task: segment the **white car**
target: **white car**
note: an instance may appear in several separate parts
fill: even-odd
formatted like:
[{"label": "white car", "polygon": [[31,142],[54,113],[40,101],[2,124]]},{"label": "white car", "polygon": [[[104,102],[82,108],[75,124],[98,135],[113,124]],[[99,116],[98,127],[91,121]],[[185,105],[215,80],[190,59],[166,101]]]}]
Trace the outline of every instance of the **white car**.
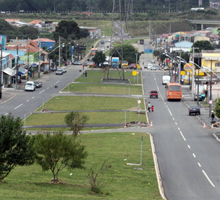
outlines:
[{"label": "white car", "polygon": [[150,69],[154,66],[152,64],[148,64],[147,68]]},{"label": "white car", "polygon": [[35,89],[35,83],[32,81],[27,81],[25,87],[25,91],[34,91]]},{"label": "white car", "polygon": [[61,68],[65,74],[66,71],[67,73],[67,68],[65,67],[61,67]]}]

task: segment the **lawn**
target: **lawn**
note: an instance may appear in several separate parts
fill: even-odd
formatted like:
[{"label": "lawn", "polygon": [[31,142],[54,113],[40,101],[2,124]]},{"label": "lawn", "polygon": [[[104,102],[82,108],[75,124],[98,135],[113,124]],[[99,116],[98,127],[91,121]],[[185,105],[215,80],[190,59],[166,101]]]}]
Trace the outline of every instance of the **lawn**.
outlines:
[{"label": "lawn", "polygon": [[[45,103],[44,108],[47,109],[54,111],[66,111],[71,110],[69,111],[76,110],[119,110],[130,109],[134,107],[138,107],[137,100],[138,99],[133,98],[113,97],[105,97],[85,96],[56,96],[51,99],[47,102]],[[142,102],[140,105],[140,108],[145,109],[143,101],[141,98]],[[36,110],[39,111],[43,109],[43,106]]]},{"label": "lawn", "polygon": [[[29,199],[34,200],[56,200],[60,199],[64,200],[71,199],[81,199],[85,200],[98,199],[110,199],[114,200],[119,199],[133,199],[162,200],[158,188],[149,136],[148,134],[138,133],[135,132],[131,133],[111,133],[87,134],[79,135],[77,139],[81,141],[86,147],[88,154],[85,165],[85,169],[77,169],[71,170],[65,169],[59,173],[60,184],[51,184],[52,173],[50,171],[44,172],[42,171],[40,166],[34,164],[31,166],[16,167],[2,183],[0,189],[1,199],[8,200],[16,199],[17,200]],[[104,161],[107,161],[107,166],[98,178],[102,177],[103,178],[101,182],[107,184],[102,188],[103,194],[97,195],[91,192],[88,177],[91,167],[96,173],[99,169]],[[143,136],[143,152],[142,157],[143,163],[140,167],[127,165],[126,163],[140,163],[140,139],[142,134]],[[137,170],[133,168],[141,168],[144,170]]]},{"label": "lawn", "polygon": [[[86,124],[104,124],[125,123],[125,112],[83,112],[82,114],[87,116],[90,118],[89,119]],[[43,113],[41,114],[33,114],[27,117],[25,121],[25,125],[27,126],[34,125],[58,125],[65,124],[64,118],[69,113]],[[127,110],[126,115],[126,122],[135,121],[145,121],[146,123],[146,115],[144,114],[139,114],[139,116],[137,112],[128,112]]]}]

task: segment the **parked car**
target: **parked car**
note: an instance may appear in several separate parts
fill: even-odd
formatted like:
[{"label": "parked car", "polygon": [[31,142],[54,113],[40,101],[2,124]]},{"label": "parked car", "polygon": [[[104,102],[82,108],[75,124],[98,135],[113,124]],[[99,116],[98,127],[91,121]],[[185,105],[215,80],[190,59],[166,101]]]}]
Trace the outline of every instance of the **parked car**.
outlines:
[{"label": "parked car", "polygon": [[197,115],[196,114],[200,115],[200,107],[197,105],[191,105],[189,108],[189,115],[193,114]]},{"label": "parked car", "polygon": [[160,67],[157,65],[153,65],[151,68],[151,70],[160,70]]},{"label": "parked car", "polygon": [[154,64],[155,62],[155,60],[151,60],[151,63]]},{"label": "parked car", "polygon": [[103,40],[99,43],[101,44],[104,44],[105,42]]},{"label": "parked car", "polygon": [[150,93],[150,98],[154,97],[157,98],[158,98],[158,91],[154,90],[153,89]]},{"label": "parked car", "polygon": [[27,81],[25,85],[25,91],[34,91],[35,89],[35,85],[33,81]]},{"label": "parked car", "polygon": [[82,65],[82,63],[78,61],[74,61],[73,64],[74,65]]},{"label": "parked car", "polygon": [[130,69],[136,69],[137,68],[136,63],[131,63],[129,66]]},{"label": "parked car", "polygon": [[65,74],[66,71],[67,73],[67,68],[65,67],[61,67],[61,68]]},{"label": "parked car", "polygon": [[34,81],[35,87],[37,88],[41,88],[42,86],[42,82],[36,81]]},{"label": "parked car", "polygon": [[61,69],[57,69],[56,71],[56,75],[62,75],[63,74],[63,70]]},{"label": "parked car", "polygon": [[152,64],[148,64],[147,68],[150,69],[152,68],[150,67],[154,66]]}]

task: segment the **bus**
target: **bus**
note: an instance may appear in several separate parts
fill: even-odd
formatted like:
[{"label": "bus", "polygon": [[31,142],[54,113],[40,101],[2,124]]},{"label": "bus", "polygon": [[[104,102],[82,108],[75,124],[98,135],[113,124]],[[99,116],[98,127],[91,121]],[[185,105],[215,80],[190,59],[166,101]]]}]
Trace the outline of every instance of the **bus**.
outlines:
[{"label": "bus", "polygon": [[96,48],[92,48],[91,51],[91,55],[94,56],[95,56],[98,49]]},{"label": "bus", "polygon": [[166,90],[166,96],[168,101],[171,100],[181,100],[182,98],[182,86],[178,83],[167,83],[166,88],[165,86]]}]

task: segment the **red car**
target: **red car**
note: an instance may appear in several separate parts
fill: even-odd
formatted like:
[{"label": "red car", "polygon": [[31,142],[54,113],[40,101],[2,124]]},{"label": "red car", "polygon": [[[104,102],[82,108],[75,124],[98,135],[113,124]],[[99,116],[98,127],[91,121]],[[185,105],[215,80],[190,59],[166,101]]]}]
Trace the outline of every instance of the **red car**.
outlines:
[{"label": "red car", "polygon": [[150,98],[154,97],[157,98],[158,98],[158,91],[154,90],[153,89],[150,93]]},{"label": "red car", "polygon": [[137,68],[136,63],[131,63],[129,66],[130,69],[136,69]]}]

